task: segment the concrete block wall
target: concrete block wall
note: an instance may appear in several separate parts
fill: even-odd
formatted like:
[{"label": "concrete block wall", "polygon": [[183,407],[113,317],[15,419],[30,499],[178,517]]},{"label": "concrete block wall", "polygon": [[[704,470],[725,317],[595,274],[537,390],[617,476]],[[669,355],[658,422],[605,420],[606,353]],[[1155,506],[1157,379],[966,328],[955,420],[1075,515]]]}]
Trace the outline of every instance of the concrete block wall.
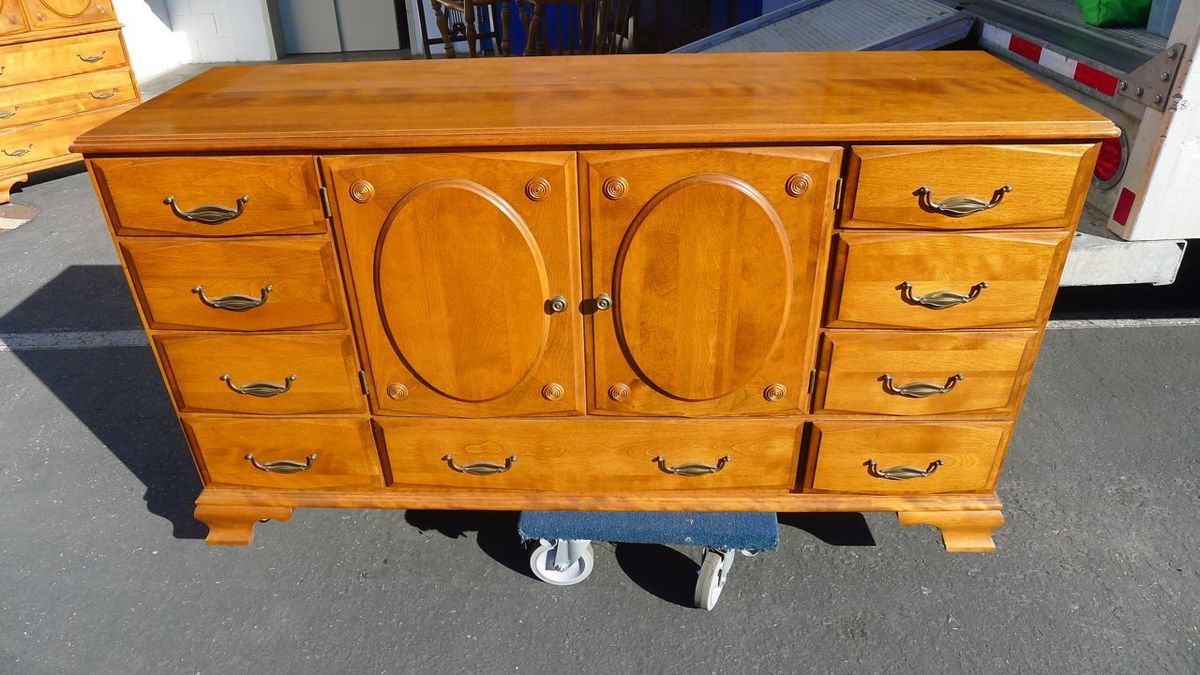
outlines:
[{"label": "concrete block wall", "polygon": [[268,13],[263,0],[165,0],[173,31],[186,34],[192,62],[268,61],[276,58]]}]

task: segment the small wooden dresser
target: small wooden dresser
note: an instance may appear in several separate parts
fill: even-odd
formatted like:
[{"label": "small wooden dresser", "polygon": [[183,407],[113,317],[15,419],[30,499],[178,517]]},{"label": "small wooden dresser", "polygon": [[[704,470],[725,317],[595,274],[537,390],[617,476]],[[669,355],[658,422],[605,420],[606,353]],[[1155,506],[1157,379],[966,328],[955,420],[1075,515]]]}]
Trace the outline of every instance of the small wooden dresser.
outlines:
[{"label": "small wooden dresser", "polygon": [[195,509],[213,544],[247,544],[259,519],[287,520],[294,507],[501,509],[894,511],[903,523],[936,525],[951,551],[987,551],[1003,518],[995,487],[1091,175],[1097,142],[1118,132],[1106,119],[982,53],[877,53],[672,55],[236,67],[213,70],[78,138],[73,148],[86,156],[122,262],[205,487]]},{"label": "small wooden dresser", "polygon": [[81,160],[79,156],[67,150],[73,138],[133,106],[140,98],[111,0],[0,0],[0,204],[7,202],[13,185],[25,181],[31,172]]}]

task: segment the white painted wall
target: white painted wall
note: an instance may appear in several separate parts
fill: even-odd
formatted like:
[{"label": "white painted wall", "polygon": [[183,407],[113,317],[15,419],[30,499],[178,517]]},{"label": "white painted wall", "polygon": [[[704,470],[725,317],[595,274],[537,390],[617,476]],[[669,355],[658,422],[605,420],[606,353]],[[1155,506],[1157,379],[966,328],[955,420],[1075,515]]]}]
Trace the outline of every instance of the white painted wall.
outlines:
[{"label": "white painted wall", "polygon": [[187,35],[173,32],[165,0],[114,0],[114,7],[117,17],[125,25],[123,33],[128,48],[133,71],[139,81],[153,77],[179,65],[192,61]]},{"label": "white painted wall", "polygon": [[125,25],[124,34],[135,75],[142,81],[184,63],[203,62],[267,61],[277,58],[265,0],[113,0],[117,17]]}]

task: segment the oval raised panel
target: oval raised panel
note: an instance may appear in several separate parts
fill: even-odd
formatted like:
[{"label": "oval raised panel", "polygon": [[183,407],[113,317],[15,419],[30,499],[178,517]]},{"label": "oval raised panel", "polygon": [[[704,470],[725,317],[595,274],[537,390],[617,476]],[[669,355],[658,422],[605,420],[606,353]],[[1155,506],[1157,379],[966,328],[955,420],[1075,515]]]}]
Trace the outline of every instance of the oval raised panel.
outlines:
[{"label": "oval raised panel", "polygon": [[623,349],[640,377],[663,394],[680,400],[701,401],[723,397],[749,382],[761,368],[781,338],[791,303],[793,265],[784,224],[766,198],[746,182],[724,174],[701,174],[678,181],[660,192],[644,206],[628,231],[618,253],[614,279],[616,323]]},{"label": "oval raised panel", "polygon": [[375,286],[382,323],[394,349],[414,375],[427,386],[448,397],[469,402],[492,400],[510,393],[529,375],[545,350],[550,322],[543,305],[549,296],[545,264],[533,236],[517,212],[503,198],[479,184],[464,179],[429,182],[412,190],[393,208],[379,236],[375,253]]},{"label": "oval raised panel", "polygon": [[73,18],[78,16],[88,9],[94,0],[39,0],[39,3],[57,15],[67,18]]}]

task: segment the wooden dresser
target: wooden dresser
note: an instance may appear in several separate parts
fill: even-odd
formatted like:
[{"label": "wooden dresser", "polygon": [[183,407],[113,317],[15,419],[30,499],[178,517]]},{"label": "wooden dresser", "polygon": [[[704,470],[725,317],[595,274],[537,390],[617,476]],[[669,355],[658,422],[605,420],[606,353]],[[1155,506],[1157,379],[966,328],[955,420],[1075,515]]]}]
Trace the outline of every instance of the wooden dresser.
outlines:
[{"label": "wooden dresser", "polygon": [[0,204],[7,202],[13,185],[27,180],[31,172],[81,160],[80,156],[67,151],[73,138],[133,106],[139,99],[139,90],[130,69],[128,56],[110,0],[0,0]]},{"label": "wooden dresser", "polygon": [[213,70],[84,135],[72,147],[86,156],[122,262],[205,487],[195,509],[213,544],[247,544],[259,519],[287,520],[294,507],[493,509],[892,511],[905,523],[936,526],[950,551],[988,551],[1003,518],[995,487],[1091,175],[1097,142],[1118,132],[1112,123],[984,53],[874,53],[669,55],[233,67]]}]

